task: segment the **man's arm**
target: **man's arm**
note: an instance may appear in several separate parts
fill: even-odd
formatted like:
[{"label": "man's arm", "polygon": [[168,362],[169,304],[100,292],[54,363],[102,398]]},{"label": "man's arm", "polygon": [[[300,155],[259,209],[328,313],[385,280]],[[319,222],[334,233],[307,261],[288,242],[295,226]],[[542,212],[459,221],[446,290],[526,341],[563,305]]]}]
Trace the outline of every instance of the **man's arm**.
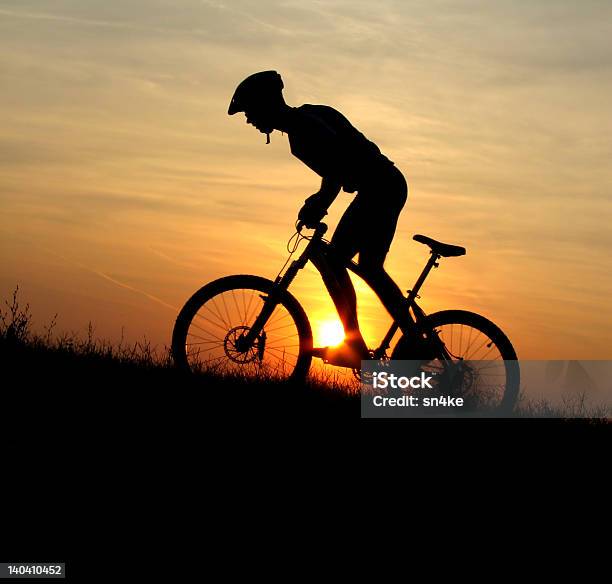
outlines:
[{"label": "man's arm", "polygon": [[331,205],[337,196],[341,188],[341,184],[337,180],[326,177],[322,179],[320,190],[306,199],[304,207],[308,207],[314,210],[321,210],[321,214],[325,215],[327,210]]},{"label": "man's arm", "polygon": [[329,208],[339,193],[342,185],[337,180],[323,177],[319,192],[315,195],[318,199],[319,204],[326,210]]},{"label": "man's arm", "polygon": [[337,196],[341,187],[340,183],[336,180],[324,177],[319,192],[307,198],[298,216],[299,220],[304,221],[308,226],[319,222],[327,214],[327,210]]}]

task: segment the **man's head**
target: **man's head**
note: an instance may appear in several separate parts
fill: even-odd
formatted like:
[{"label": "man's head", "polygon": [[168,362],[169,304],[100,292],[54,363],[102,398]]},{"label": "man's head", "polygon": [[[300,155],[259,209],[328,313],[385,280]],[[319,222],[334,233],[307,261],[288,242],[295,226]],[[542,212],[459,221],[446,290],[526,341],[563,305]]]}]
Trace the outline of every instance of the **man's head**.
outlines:
[{"label": "man's head", "polygon": [[247,123],[254,125],[259,131],[268,135],[277,127],[281,113],[286,106],[282,93],[284,85],[281,76],[275,71],[266,71],[253,74],[239,84],[234,93],[227,114],[232,115],[239,112],[245,112]]}]

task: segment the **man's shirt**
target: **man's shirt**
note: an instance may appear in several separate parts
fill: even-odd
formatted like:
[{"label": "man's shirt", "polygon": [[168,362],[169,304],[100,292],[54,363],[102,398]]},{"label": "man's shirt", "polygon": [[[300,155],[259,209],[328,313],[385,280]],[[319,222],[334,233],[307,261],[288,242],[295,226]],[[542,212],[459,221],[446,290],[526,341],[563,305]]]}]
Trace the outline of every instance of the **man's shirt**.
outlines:
[{"label": "man's shirt", "polygon": [[329,106],[305,104],[293,110],[287,131],[292,154],[299,159],[320,176],[343,187],[346,192],[353,192],[369,182],[381,171],[394,164],[381,153],[380,149],[353,126],[341,113]]}]

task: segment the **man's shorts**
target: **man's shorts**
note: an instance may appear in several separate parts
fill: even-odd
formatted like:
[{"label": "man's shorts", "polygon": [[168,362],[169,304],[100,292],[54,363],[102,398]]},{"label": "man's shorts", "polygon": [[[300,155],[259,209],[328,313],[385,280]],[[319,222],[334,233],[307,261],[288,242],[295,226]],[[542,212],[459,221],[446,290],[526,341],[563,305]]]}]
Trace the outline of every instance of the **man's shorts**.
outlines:
[{"label": "man's shorts", "polygon": [[359,264],[363,267],[382,267],[395,233],[399,215],[407,199],[408,186],[405,179],[397,167],[391,166],[373,175],[366,185],[362,186],[342,217],[334,233],[331,241],[338,253],[345,257],[352,258],[359,252]]}]

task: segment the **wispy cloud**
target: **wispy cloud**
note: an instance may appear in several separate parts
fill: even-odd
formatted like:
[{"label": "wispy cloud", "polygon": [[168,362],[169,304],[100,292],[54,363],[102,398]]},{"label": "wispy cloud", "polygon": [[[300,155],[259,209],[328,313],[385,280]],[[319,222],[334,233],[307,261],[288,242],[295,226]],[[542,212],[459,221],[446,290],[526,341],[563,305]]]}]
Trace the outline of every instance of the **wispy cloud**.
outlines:
[{"label": "wispy cloud", "polygon": [[170,32],[169,29],[154,27],[144,27],[127,22],[111,21],[58,14],[39,12],[30,12],[19,10],[8,10],[0,8],[0,15],[19,19],[47,21],[59,22],[98,27],[109,28],[165,33]]},{"label": "wispy cloud", "polygon": [[179,309],[171,304],[150,293],[140,289],[132,285],[122,281],[106,273],[91,266],[67,257],[62,254],[47,248],[45,252],[81,269],[94,274],[105,280],[110,282],[119,287],[142,296],[155,303],[173,311],[174,313],[178,313]]}]

